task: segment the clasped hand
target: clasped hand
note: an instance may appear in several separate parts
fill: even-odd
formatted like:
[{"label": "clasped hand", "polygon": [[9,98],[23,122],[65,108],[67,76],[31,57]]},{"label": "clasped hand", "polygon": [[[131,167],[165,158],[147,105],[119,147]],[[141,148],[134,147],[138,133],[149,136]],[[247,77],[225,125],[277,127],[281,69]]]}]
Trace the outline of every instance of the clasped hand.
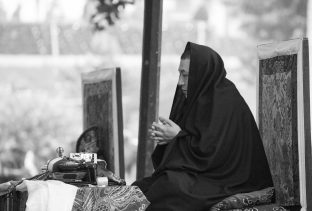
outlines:
[{"label": "clasped hand", "polygon": [[167,144],[180,132],[181,128],[175,123],[169,119],[163,118],[164,117],[159,117],[161,124],[159,123],[153,122],[150,129],[149,128],[150,138],[153,140],[158,144],[161,145]]}]

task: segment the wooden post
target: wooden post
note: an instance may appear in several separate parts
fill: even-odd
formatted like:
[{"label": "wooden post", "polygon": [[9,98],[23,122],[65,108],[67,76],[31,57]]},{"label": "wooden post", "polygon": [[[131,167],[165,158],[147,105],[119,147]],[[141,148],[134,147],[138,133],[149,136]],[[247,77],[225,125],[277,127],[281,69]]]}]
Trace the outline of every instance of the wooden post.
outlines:
[{"label": "wooden post", "polygon": [[304,37],[302,47],[303,45],[302,67],[303,65],[303,96],[304,112],[303,110],[304,116],[304,132],[305,130],[304,137],[306,142],[305,145],[305,165],[306,171],[305,169],[306,176],[305,174],[306,180],[306,200],[307,204],[306,205],[306,209],[307,211],[312,210],[312,164],[311,141],[311,133],[310,110],[310,83],[309,62],[309,43],[307,38],[305,38]]},{"label": "wooden post", "polygon": [[145,0],[144,17],[143,39],[142,62],[140,106],[139,129],[139,140],[137,158],[137,179],[141,179],[145,176],[149,175],[153,172],[153,168],[150,156],[154,148],[154,144],[149,137],[148,130],[152,122],[158,118],[159,90],[160,67],[161,45],[162,21],[162,0]]}]

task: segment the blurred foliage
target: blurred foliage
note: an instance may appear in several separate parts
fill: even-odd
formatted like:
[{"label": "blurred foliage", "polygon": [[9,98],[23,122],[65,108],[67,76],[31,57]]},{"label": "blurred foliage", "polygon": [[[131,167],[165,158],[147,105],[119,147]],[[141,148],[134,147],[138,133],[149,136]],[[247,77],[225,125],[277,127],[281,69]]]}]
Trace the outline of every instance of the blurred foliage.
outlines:
[{"label": "blurred foliage", "polygon": [[246,31],[250,36],[260,40],[284,40],[296,37],[305,35],[307,28],[307,8],[308,0],[272,0],[260,1],[240,0],[240,2],[237,6],[236,15],[244,14],[243,23],[242,29]]},{"label": "blurred foliage", "polygon": [[75,55],[79,55],[88,53],[92,51],[91,44],[92,32],[85,27],[80,27],[73,24],[51,25],[47,24],[35,23],[27,23],[13,22],[9,24],[4,22],[0,24],[0,47],[0,54],[31,54],[52,55],[52,45],[53,43],[51,34],[52,26],[58,32],[56,37],[53,38],[58,40],[59,47],[58,51],[60,54]]},{"label": "blurred foliage", "polygon": [[240,37],[232,37],[228,36],[224,37],[222,43],[218,45],[224,55],[233,55],[233,52],[251,52],[249,53],[239,53],[235,55],[240,61],[242,65],[241,72],[242,81],[252,85],[256,83],[256,73],[258,63],[256,46],[260,44],[291,39],[306,36],[307,24],[307,6],[308,0],[271,0],[261,1],[239,0],[238,1],[224,0],[224,2],[227,6],[229,16],[239,20],[241,22],[240,27],[241,32],[243,32]]},{"label": "blurred foliage", "polygon": [[7,15],[5,10],[3,8],[3,4],[4,3],[0,2],[0,21],[2,21],[6,20],[6,15]]},{"label": "blurred foliage", "polygon": [[[25,177],[33,176],[34,173],[38,173],[40,168],[50,159],[56,156],[55,150],[58,146],[62,146],[67,149],[67,153],[73,151],[76,137],[72,137],[73,132],[73,128],[70,128],[72,112],[67,112],[67,108],[62,108],[62,99],[57,97],[53,98],[50,94],[45,92],[26,89],[17,89],[13,88],[2,90],[1,95],[2,102],[0,105],[1,112],[0,127],[0,171],[2,175],[18,179]],[[30,157],[26,158],[30,151],[36,158]]]},{"label": "blurred foliage", "polygon": [[107,26],[114,25],[116,21],[116,20],[120,18],[120,12],[124,9],[127,4],[134,4],[134,0],[89,0],[88,5],[89,3],[89,7],[95,7],[91,10],[93,10],[90,15],[90,22],[93,27],[96,31],[100,31],[105,29]]}]

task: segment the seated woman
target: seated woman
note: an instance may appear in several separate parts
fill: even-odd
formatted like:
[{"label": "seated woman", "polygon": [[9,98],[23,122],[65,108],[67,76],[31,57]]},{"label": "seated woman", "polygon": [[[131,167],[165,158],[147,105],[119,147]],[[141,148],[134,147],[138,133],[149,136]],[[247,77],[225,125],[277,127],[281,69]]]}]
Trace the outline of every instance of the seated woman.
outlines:
[{"label": "seated woman", "polygon": [[151,176],[138,181],[133,184],[139,187],[151,203],[147,211],[193,211],[208,210],[212,205],[233,194],[253,191],[273,186],[270,172],[259,132],[251,111],[233,83],[225,77],[226,73],[222,59],[215,51],[208,47],[188,42],[181,59],[179,70],[180,76],[173,103],[170,119],[160,118],[161,124],[154,122],[150,131],[152,138],[158,143],[152,155],[152,159],[155,170]]}]

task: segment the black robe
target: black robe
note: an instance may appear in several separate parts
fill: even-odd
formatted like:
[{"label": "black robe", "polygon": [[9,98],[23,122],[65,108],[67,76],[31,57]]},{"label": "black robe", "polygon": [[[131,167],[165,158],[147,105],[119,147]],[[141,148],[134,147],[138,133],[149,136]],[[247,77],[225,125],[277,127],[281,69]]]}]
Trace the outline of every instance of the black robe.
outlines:
[{"label": "black robe", "polygon": [[180,126],[182,130],[168,145],[158,145],[151,156],[155,170],[151,176],[137,181],[133,185],[138,185],[151,203],[147,211],[193,211],[208,210],[212,205],[233,194],[257,190],[273,186],[270,172],[259,132],[253,116],[248,106],[232,82],[225,78],[226,73],[222,59],[215,51],[208,47],[188,42],[186,48],[191,52],[188,85],[188,98],[184,97],[180,87],[177,87],[171,112],[170,119]]}]

